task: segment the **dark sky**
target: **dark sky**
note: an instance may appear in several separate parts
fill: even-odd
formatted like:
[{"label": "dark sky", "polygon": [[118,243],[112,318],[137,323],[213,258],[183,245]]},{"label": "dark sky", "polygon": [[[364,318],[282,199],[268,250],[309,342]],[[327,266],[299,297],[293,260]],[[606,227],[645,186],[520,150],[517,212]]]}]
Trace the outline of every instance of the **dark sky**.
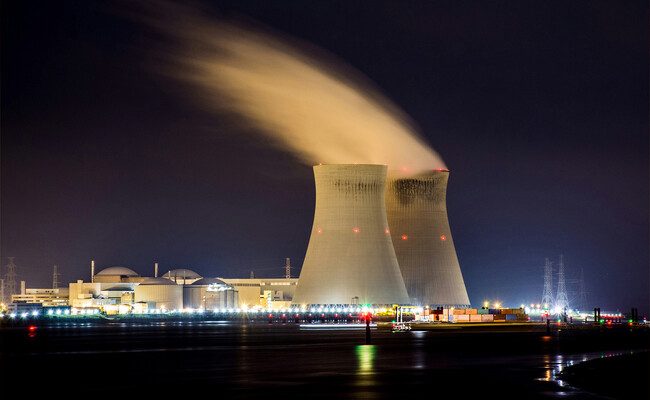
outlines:
[{"label": "dark sky", "polygon": [[[494,298],[513,305],[540,299],[544,258],[564,254],[568,279],[574,279],[584,269],[590,303],[611,310],[633,307],[649,312],[649,160],[648,3],[644,1],[416,1],[410,2],[256,1],[210,2],[215,17],[253,20],[326,49],[366,75],[416,121],[427,141],[441,154],[451,171],[448,204],[454,239],[472,303]],[[257,276],[281,276],[285,256],[299,268],[305,253],[313,215],[314,191],[311,169],[252,134],[233,134],[226,119],[197,109],[185,87],[152,72],[147,29],[125,18],[114,2],[2,1],[1,242],[3,274],[7,256],[15,256],[21,278],[31,286],[51,285],[51,265],[58,264],[65,280],[88,279],[88,262],[93,257],[100,267],[124,265],[149,274],[156,259],[163,269],[186,266],[208,276],[246,276],[254,269]]]}]

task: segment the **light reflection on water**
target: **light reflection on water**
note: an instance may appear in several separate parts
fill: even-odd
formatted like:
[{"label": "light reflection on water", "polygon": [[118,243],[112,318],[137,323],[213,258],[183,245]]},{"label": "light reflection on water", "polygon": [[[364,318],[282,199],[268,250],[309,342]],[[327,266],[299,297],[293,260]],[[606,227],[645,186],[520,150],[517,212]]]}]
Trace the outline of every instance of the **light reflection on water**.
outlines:
[{"label": "light reflection on water", "polygon": [[[567,383],[560,378],[560,375],[565,368],[571,366],[597,358],[603,358],[614,357],[629,354],[634,354],[634,351],[620,351],[616,352],[603,352],[568,355],[557,354],[553,356],[549,355],[544,355],[543,360],[544,376],[537,379],[539,380],[549,382],[555,382],[560,387],[568,387]],[[560,395],[567,394],[564,392],[559,392],[556,394]]]},{"label": "light reflection on water", "polygon": [[377,384],[375,377],[376,373],[375,369],[376,345],[356,345],[355,350],[357,358],[356,385],[359,389],[356,395],[361,398],[378,398],[378,393],[374,389],[376,388]]},{"label": "light reflection on water", "polygon": [[358,345],[355,349],[357,357],[358,364],[357,375],[365,375],[374,374],[374,362],[376,350],[376,346],[372,345]]}]

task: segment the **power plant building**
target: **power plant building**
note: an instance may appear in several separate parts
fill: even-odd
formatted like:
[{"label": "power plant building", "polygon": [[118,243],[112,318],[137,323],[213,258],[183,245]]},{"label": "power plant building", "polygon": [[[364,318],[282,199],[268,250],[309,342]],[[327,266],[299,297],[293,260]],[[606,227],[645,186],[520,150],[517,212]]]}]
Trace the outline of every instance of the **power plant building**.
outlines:
[{"label": "power plant building", "polygon": [[409,299],[392,243],[385,207],[385,194],[387,167],[383,165],[356,164],[352,165],[318,165],[313,167],[316,190],[315,214],[309,243],[293,302],[295,304],[408,304]]},{"label": "power plant building", "polygon": [[470,304],[452,237],[447,213],[446,196],[449,170],[435,170],[410,177],[389,177],[386,195],[386,209],[394,248],[409,296],[412,304],[421,305],[466,307]]},{"label": "power plant building", "polygon": [[191,284],[203,278],[203,277],[194,271],[187,269],[173,269],[164,274],[162,277],[173,281],[178,284],[182,284],[184,285]]},{"label": "power plant building", "polygon": [[188,285],[183,285],[183,307],[197,309],[233,309],[238,308],[238,293],[233,286],[229,285],[220,279],[212,278],[203,278]]},{"label": "power plant building", "polygon": [[238,299],[240,307],[251,307],[260,306],[274,308],[280,308],[289,306],[293,299],[297,285],[299,279],[293,278],[220,278],[220,280],[233,287],[238,292]]},{"label": "power plant building", "polygon": [[183,286],[179,285],[168,279],[164,278],[145,278],[135,289],[135,303],[147,303],[148,308],[162,308],[168,310],[178,310],[183,308]]}]

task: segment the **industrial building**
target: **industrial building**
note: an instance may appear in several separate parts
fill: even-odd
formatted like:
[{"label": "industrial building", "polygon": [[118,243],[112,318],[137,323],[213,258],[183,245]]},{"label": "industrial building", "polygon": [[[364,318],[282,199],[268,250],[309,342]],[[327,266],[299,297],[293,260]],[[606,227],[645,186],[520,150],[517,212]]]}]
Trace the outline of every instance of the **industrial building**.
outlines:
[{"label": "industrial building", "polygon": [[11,298],[11,302],[14,303],[37,304],[46,307],[67,306],[69,299],[68,288],[26,288],[21,284],[21,293],[12,295]]},{"label": "industrial building", "polygon": [[187,269],[173,269],[162,275],[162,277],[173,281],[177,284],[182,284],[184,285],[191,284],[203,278],[203,277],[194,271]]},{"label": "industrial building", "polygon": [[383,165],[356,164],[352,165],[318,165],[313,167],[316,190],[316,199],[314,220],[308,247],[293,302],[295,304],[408,304],[409,300],[393,246],[386,214],[385,197],[387,166]]},{"label": "industrial building", "polygon": [[298,282],[298,278],[248,278],[244,279],[236,278],[219,278],[225,283],[237,290],[240,307],[253,307],[258,305],[267,308],[285,308],[290,306],[295,293],[296,287]]},{"label": "industrial building", "polygon": [[447,214],[446,198],[449,170],[434,170],[411,177],[389,177],[386,194],[386,207],[393,245],[405,284],[412,304],[419,305],[462,307],[468,307],[470,304],[453,241]]},{"label": "industrial building", "polygon": [[152,278],[145,278],[140,284],[135,287],[134,298],[134,303],[147,303],[147,308],[154,309],[162,309],[171,310],[184,308],[183,299],[183,286],[175,283],[171,279],[150,277]]},{"label": "industrial building", "polygon": [[183,307],[195,309],[234,309],[239,307],[238,291],[232,286],[219,279],[213,278],[203,278],[183,287]]}]

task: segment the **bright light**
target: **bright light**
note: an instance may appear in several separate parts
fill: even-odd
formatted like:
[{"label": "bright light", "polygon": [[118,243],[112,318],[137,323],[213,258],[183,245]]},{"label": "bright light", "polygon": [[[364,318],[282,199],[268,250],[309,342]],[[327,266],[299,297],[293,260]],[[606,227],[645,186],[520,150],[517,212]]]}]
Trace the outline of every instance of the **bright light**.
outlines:
[{"label": "bright light", "polygon": [[544,304],[544,309],[548,309],[549,307],[547,303]]},{"label": "bright light", "polygon": [[23,312],[21,315],[22,318],[27,318],[28,314],[29,313]]},{"label": "bright light", "polygon": [[501,307],[501,303],[497,302],[496,304],[495,302],[495,307],[498,309],[502,308]]},{"label": "bright light", "polygon": [[484,301],[483,306],[485,308],[489,308],[489,303],[490,305],[489,301]]},{"label": "bright light", "polygon": [[404,234],[401,235],[401,240],[405,241],[408,240],[408,235]]},{"label": "bright light", "polygon": [[60,315],[62,314],[62,310],[61,309],[57,309],[56,311],[56,315]]},{"label": "bright light", "polygon": [[360,232],[360,228],[359,227],[355,227],[351,230],[356,234]]},{"label": "bright light", "polygon": [[321,234],[323,232],[322,228],[318,227],[316,231],[317,231],[318,234]]},{"label": "bright light", "polygon": [[441,236],[440,234],[440,240],[442,241],[446,241],[447,239],[446,235],[442,234]]},{"label": "bright light", "polygon": [[34,310],[34,311],[31,312],[32,316],[37,316],[39,315],[39,311]]},{"label": "bright light", "polygon": [[11,318],[16,318],[17,314],[15,313],[10,313],[9,316]]}]

